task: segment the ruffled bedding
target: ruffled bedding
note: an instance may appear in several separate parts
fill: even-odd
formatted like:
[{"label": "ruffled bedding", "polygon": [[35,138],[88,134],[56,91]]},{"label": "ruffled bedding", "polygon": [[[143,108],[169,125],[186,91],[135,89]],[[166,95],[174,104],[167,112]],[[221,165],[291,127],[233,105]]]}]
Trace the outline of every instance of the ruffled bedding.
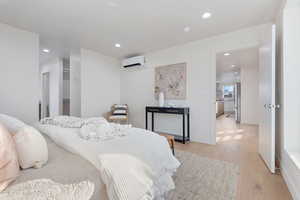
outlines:
[{"label": "ruffled bedding", "polygon": [[94,124],[96,123],[86,123],[80,128],[80,132],[79,136],[83,139],[88,140],[102,141],[114,139],[118,137],[123,137],[127,135],[127,129],[131,128],[131,125],[123,125],[112,123]]},{"label": "ruffled bedding", "polygon": [[50,125],[57,126],[63,128],[79,128],[80,130],[79,135],[82,139],[87,140],[92,140],[99,141],[113,139],[117,137],[122,137],[127,135],[126,129],[132,128],[131,127],[131,125],[122,125],[114,123],[110,123],[105,120],[105,119],[101,117],[95,118],[85,118],[87,119],[82,118],[66,116],[57,116],[55,117],[51,117],[45,118],[40,121],[41,124],[46,125]]},{"label": "ruffled bedding", "polygon": [[[154,189],[155,199],[164,199],[164,195],[169,191],[175,188],[172,176],[181,163],[173,156],[166,139],[152,132],[142,129],[127,127],[118,131],[124,135],[121,137],[113,137],[113,139],[107,140],[100,140],[82,139],[80,131],[83,126],[79,128],[62,128],[61,126],[57,126],[46,124],[37,124],[36,126],[39,130],[47,135],[59,145],[71,152],[77,154],[91,162],[98,170],[101,170],[101,166],[99,160],[99,154],[116,154],[120,155],[125,154],[133,156],[137,158],[149,166],[152,170],[154,174]],[[122,163],[120,163],[120,167],[122,167]]]}]

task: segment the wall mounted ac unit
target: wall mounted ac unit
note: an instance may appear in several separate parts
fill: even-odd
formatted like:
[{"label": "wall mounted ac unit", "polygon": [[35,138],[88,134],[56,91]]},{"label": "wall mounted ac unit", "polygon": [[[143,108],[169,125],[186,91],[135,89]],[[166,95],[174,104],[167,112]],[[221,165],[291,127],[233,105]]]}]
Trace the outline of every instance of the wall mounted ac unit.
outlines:
[{"label": "wall mounted ac unit", "polygon": [[145,56],[135,56],[137,57],[133,57],[125,59],[122,62],[122,67],[124,68],[137,67],[141,67],[145,65]]}]

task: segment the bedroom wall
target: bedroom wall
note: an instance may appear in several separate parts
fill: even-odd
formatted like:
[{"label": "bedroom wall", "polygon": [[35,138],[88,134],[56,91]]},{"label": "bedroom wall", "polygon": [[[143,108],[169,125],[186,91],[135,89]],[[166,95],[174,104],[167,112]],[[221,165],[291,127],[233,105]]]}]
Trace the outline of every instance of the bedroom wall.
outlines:
[{"label": "bedroom wall", "polygon": [[[221,35],[198,41],[193,42],[163,50],[158,51],[151,53],[145,55],[147,60],[147,67],[140,69],[122,70],[121,75],[121,102],[129,104],[130,118],[130,122],[135,126],[145,128],[145,114],[144,110],[146,105],[157,105],[154,95],[154,67],[183,62],[187,62],[187,99],[184,101],[176,101],[177,105],[188,105],[191,109],[191,140],[199,142],[213,144],[215,143],[215,111],[215,106],[214,102],[215,98],[216,83],[216,73],[215,69],[216,61],[216,53],[225,51],[259,46],[261,34],[269,25],[261,25]],[[181,118],[173,116],[160,116],[156,118],[156,130],[164,132],[168,132],[178,134],[181,132]]]},{"label": "bedroom wall", "polygon": [[252,66],[245,66],[241,68],[241,123],[248,124],[258,125],[259,121],[258,112],[259,114],[259,80],[258,63],[258,59],[251,64]]},{"label": "bedroom wall", "polygon": [[62,61],[60,58],[56,57],[57,58],[52,58],[40,66],[41,75],[42,77],[42,73],[49,72],[50,75],[49,80],[50,100],[49,105],[50,117],[56,116],[62,114],[63,106],[63,68]]},{"label": "bedroom wall", "polygon": [[70,115],[80,117],[81,115],[81,71],[80,54],[72,53],[71,52],[70,59]]},{"label": "bedroom wall", "polygon": [[37,34],[15,28],[5,24],[0,24],[0,82],[1,80],[0,89],[0,113],[5,113],[9,115],[14,116],[28,123],[32,123],[38,120],[39,83],[38,75],[39,73],[38,63],[39,47],[39,38]]},{"label": "bedroom wall", "polygon": [[85,49],[81,49],[81,113],[82,117],[93,117],[102,116],[108,112],[113,104],[120,102],[120,61],[116,59],[111,57],[105,56],[97,52]]}]

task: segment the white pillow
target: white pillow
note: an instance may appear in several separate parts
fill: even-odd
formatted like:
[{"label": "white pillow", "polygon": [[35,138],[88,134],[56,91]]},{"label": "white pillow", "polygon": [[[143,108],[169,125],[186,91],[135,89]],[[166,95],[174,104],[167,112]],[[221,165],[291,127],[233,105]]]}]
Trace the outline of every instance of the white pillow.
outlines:
[{"label": "white pillow", "polygon": [[113,114],[127,114],[127,110],[115,110],[114,109]]},{"label": "white pillow", "polygon": [[33,167],[36,168],[41,168],[48,160],[48,149],[46,141],[39,131],[32,127],[28,126],[24,127],[16,133],[14,137],[18,154],[19,159],[19,163],[22,169],[25,169]]},{"label": "white pillow", "polygon": [[4,114],[0,114],[0,122],[7,128],[10,133],[14,133],[18,132],[21,128],[25,127],[26,125],[25,123],[15,118]]},{"label": "white pillow", "polygon": [[84,120],[84,124],[98,124],[96,125],[103,124],[109,124],[107,120],[103,117],[91,117],[93,118],[88,118]]}]

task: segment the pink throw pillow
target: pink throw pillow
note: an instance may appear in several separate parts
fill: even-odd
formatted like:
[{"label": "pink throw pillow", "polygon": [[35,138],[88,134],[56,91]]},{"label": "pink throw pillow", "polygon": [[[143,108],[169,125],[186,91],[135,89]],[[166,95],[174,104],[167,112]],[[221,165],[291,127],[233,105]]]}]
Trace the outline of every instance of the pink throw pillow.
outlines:
[{"label": "pink throw pillow", "polygon": [[0,192],[4,190],[10,183],[16,179],[19,173],[20,168],[19,170],[18,158],[15,143],[12,136],[4,125],[0,124]]}]

